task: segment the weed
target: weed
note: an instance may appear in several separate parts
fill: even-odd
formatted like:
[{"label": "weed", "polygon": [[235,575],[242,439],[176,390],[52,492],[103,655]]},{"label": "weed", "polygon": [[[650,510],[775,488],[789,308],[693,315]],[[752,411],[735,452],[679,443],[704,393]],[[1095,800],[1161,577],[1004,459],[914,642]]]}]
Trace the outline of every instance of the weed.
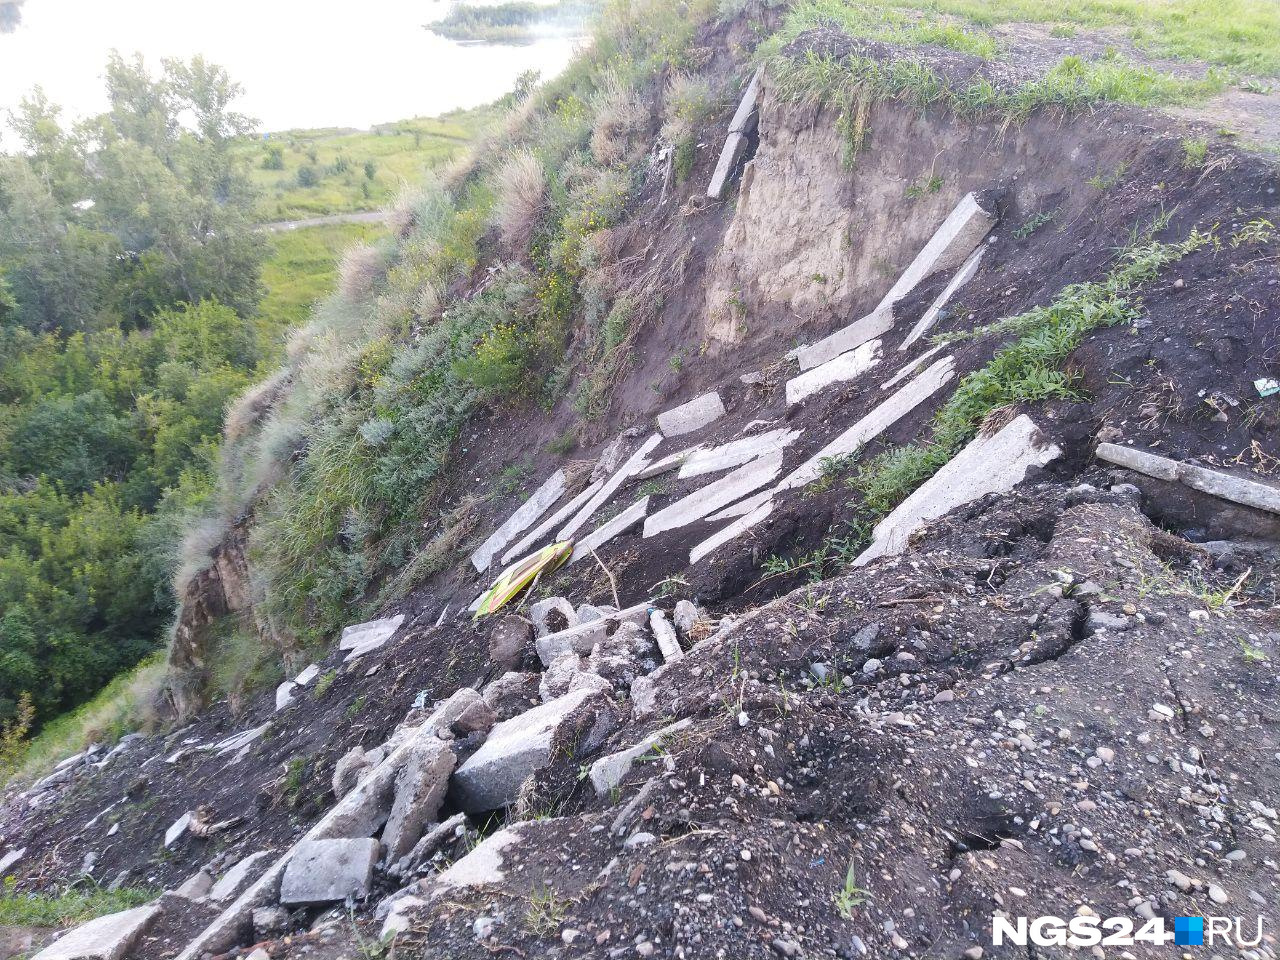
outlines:
[{"label": "weed", "polygon": [[1040,211],[1031,216],[1021,225],[1012,232],[1015,239],[1020,241],[1025,240],[1041,228],[1056,219],[1060,208],[1055,208],[1049,211]]},{"label": "weed", "polygon": [[856,908],[865,904],[870,897],[869,891],[857,885],[855,875],[854,866],[851,862],[847,870],[842,888],[838,891],[834,898],[834,902],[841,917],[848,921],[852,919]]},{"label": "weed", "polygon": [[1269,658],[1261,649],[1251,644],[1245,638],[1239,638],[1243,659],[1246,664],[1251,665],[1268,662]]},{"label": "weed", "polygon": [[509,465],[500,472],[495,481],[494,494],[500,497],[506,497],[518,493],[532,473],[532,463],[527,460]]},{"label": "weed", "polygon": [[9,877],[4,880],[0,896],[0,926],[66,927],[75,925],[97,917],[121,911],[147,903],[157,896],[156,891],[134,888],[108,889],[91,880],[79,881],[57,894],[43,894],[21,893],[17,891],[16,878]]},{"label": "weed", "polygon": [[917,199],[926,195],[937,193],[942,187],[944,182],[941,177],[934,175],[925,180],[910,186],[906,189],[905,194],[906,199]]},{"label": "weed", "polygon": [[366,696],[362,694],[355,697],[346,708],[344,712],[347,719],[353,719],[361,713],[366,703]]},{"label": "weed", "polygon": [[653,595],[656,599],[662,599],[679,596],[688,592],[689,582],[685,577],[678,575],[672,575],[660,581],[651,588]]},{"label": "weed", "polygon": [[1102,172],[1087,180],[1087,184],[1097,190],[1105,192],[1117,185],[1122,179],[1127,170],[1127,164],[1122,162],[1109,172]]},{"label": "weed", "polygon": [[286,806],[296,809],[303,803],[303,792],[306,785],[307,763],[307,758],[299,756],[290,759],[285,766],[285,771],[281,783],[281,798]]},{"label": "weed", "polygon": [[1230,237],[1230,243],[1233,249],[1245,244],[1267,244],[1276,237],[1277,233],[1275,226],[1270,220],[1263,218],[1255,218],[1233,232]]},{"label": "weed", "polygon": [[529,903],[524,920],[525,928],[534,936],[547,937],[556,931],[566,914],[571,903],[568,899],[558,897],[549,886],[539,884],[534,887],[530,894]]},{"label": "weed", "polygon": [[566,456],[576,448],[578,443],[577,433],[574,428],[570,428],[551,441],[547,447],[548,452],[557,456]]},{"label": "weed", "polygon": [[317,700],[322,699],[338,677],[338,671],[335,668],[324,673],[317,679],[312,697]]},{"label": "weed", "polygon": [[1208,140],[1203,138],[1183,140],[1183,167],[1187,169],[1200,169],[1205,165],[1208,148]]},{"label": "weed", "polygon": [[640,498],[651,496],[658,496],[665,495],[669,490],[672,482],[669,476],[653,478],[647,481],[638,488],[637,494]]}]

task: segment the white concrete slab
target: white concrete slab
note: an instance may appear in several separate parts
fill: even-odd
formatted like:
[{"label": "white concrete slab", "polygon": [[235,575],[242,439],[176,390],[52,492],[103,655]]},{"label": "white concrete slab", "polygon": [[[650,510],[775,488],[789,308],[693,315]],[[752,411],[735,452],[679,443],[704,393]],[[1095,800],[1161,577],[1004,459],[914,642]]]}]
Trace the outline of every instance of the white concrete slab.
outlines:
[{"label": "white concrete slab", "polygon": [[255,872],[263,868],[272,855],[272,851],[260,851],[244,857],[222,875],[213,886],[208,895],[208,899],[216,903],[224,902],[236,896],[252,882]]},{"label": "white concrete slab", "polygon": [[121,960],[128,955],[137,940],[162,912],[162,908],[156,903],[100,917],[78,926],[35,955],[31,960]]},{"label": "white concrete slab", "polygon": [[834,384],[847,382],[856,378],[876,366],[882,358],[882,340],[873,339],[791,379],[786,384],[786,398],[789,405],[798,403]]},{"label": "white concrete slab", "polygon": [[960,288],[967,284],[977,272],[986,249],[985,245],[975,250],[958,270],[941,293],[936,297],[899,347],[899,351],[905,351],[935,325],[944,307]]},{"label": "white concrete slab", "polygon": [[0,859],[0,877],[3,877],[22,857],[26,851],[26,847],[7,851]]},{"label": "white concrete slab", "polygon": [[912,291],[918,283],[936,271],[954,269],[965,261],[996,223],[996,217],[980,205],[975,194],[967,193],[958,203],[925,246],[882,299],[878,309],[892,305]]},{"label": "white concrete slab", "polygon": [[656,419],[659,430],[666,437],[678,436],[699,430],[723,416],[726,410],[718,393],[712,392],[698,397],[683,404],[659,414]]},{"label": "white concrete slab", "polygon": [[774,495],[774,489],[766,489],[704,518],[705,522],[714,523],[746,515],[753,512],[765,503],[771,500]]},{"label": "white concrete slab", "polygon": [[379,645],[389,639],[404,621],[404,615],[398,615],[394,617],[381,619],[346,627],[342,633],[339,645],[340,650],[349,650],[375,643]]},{"label": "white concrete slab", "polygon": [[955,376],[952,357],[948,356],[937,361],[906,385],[893,394],[860,420],[830,442],[778,484],[777,492],[804,486],[822,476],[824,460],[853,454],[869,441],[924,402]]},{"label": "white concrete slab", "polygon": [[729,133],[709,183],[707,193],[709,199],[720,200],[724,197],[732,175],[748,146],[749,140],[747,135],[740,133]]},{"label": "white concrete slab", "polygon": [[166,831],[164,841],[164,847],[169,848],[187,832],[192,819],[192,812],[186,812],[175,821]]},{"label": "white concrete slab", "polygon": [[536,521],[562,496],[566,488],[566,478],[563,470],[558,469],[496,530],[486,540],[472,555],[471,562],[478,572],[483,572],[489,568],[496,554],[509,544],[512,540]]},{"label": "white concrete slab", "polygon": [[947,346],[941,342],[900,368],[894,376],[880,386],[882,390],[890,390],[897,386],[900,382],[922,369],[926,362],[943,350]]},{"label": "white concrete slab", "polygon": [[635,480],[646,479],[666,473],[683,466],[687,460],[698,452],[705,448],[701,444],[668,455],[652,463],[635,474]]},{"label": "white concrete slab", "polygon": [[613,476],[609,478],[572,519],[556,535],[557,542],[569,540],[612,495],[620,487],[638,471],[648,465],[647,455],[662,442],[663,437],[662,433],[655,433],[648,438],[631,456]]},{"label": "white concrete slab", "polygon": [[803,430],[790,430],[784,427],[767,432],[742,438],[717,447],[700,449],[693,453],[683,462],[678,475],[678,480],[721,471],[739,466],[766,454],[785,449],[802,434]]},{"label": "white concrete slab", "polygon": [[1158,479],[1179,482],[1186,486],[1241,505],[1268,512],[1280,514],[1280,487],[1205,468],[1196,464],[1182,462],[1130,447],[1109,443],[1100,443],[1095,453],[1098,458]]},{"label": "white concrete slab", "polygon": [[749,514],[738,519],[693,548],[690,553],[690,565],[696,564],[720,547],[741,535],[766,519],[771,514],[774,507],[773,501],[769,500]]},{"label": "white concrete slab", "polygon": [[593,786],[598,796],[604,796],[619,785],[636,762],[664,744],[668,739],[692,726],[692,720],[686,718],[663,727],[643,738],[628,748],[600,758],[591,764],[589,775]]},{"label": "white concrete slab", "polygon": [[305,840],[299,843],[283,874],[280,895],[280,904],[288,906],[332,903],[367,896],[371,887],[374,868],[379,856],[380,842],[372,838],[341,838],[331,839]]},{"label": "white concrete slab", "polygon": [[586,557],[590,557],[593,550],[598,550],[602,545],[631,529],[643,519],[647,513],[650,497],[646,496],[633,504],[624,511],[577,542],[569,561],[570,565]]},{"label": "white concrete slab", "polygon": [[1029,416],[1021,415],[993,435],[977,437],[874,527],[872,544],[855,560],[855,565],[863,565],[880,556],[899,553],[904,549],[911,534],[930,521],[944,515],[956,507],[991,493],[1008,491],[1021,482],[1030,466],[1042,466],[1061,455],[1061,448],[1049,442]]},{"label": "white concrete slab", "polygon": [[895,324],[892,307],[877,310],[813,343],[799,348],[788,355],[795,358],[802,372],[812,369],[889,332]]},{"label": "white concrete slab", "polygon": [[508,564],[529,552],[531,548],[591,499],[604,486],[605,478],[593,482],[546,518],[522,539],[504,553],[501,559],[502,564]]},{"label": "white concrete slab", "polygon": [[320,668],[318,664],[311,664],[297,675],[293,681],[298,685],[304,687],[310,684],[320,673]]},{"label": "white concrete slab", "polygon": [[645,538],[692,523],[742,498],[772,481],[781,470],[783,453],[778,450],[748,463],[729,474],[691,493],[654,514],[646,520],[643,533]]},{"label": "white concrete slab", "polygon": [[728,133],[748,133],[755,128],[755,124],[752,115],[756,110],[761,90],[764,72],[764,66],[757,69],[744,89],[742,97],[728,128]]}]

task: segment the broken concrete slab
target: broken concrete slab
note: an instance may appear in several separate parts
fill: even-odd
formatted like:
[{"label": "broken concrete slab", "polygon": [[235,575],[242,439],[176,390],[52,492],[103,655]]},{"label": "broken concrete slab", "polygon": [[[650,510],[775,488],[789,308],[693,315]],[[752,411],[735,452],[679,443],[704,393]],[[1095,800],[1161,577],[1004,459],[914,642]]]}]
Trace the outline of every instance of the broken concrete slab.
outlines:
[{"label": "broken concrete slab", "polygon": [[635,474],[634,478],[638,480],[646,479],[661,475],[674,469],[683,467],[688,459],[704,449],[703,445],[698,445],[675,452],[659,459]]},{"label": "broken concrete slab", "polygon": [[650,616],[650,626],[657,644],[665,662],[673,662],[683,658],[685,654],[680,644],[674,628],[667,619],[664,610],[654,610]]},{"label": "broken concrete slab", "polygon": [[881,390],[891,390],[904,380],[913,375],[922,368],[927,361],[946,348],[947,344],[941,342],[903,366],[888,380],[881,385]]},{"label": "broken concrete slab", "polygon": [[178,818],[166,831],[164,841],[164,847],[169,848],[187,832],[192,821],[193,815],[189,810]]},{"label": "broken concrete slab", "polygon": [[775,490],[767,489],[723,509],[704,518],[705,522],[713,523],[746,515],[753,512],[765,503],[771,501]]},{"label": "broken concrete slab", "polygon": [[694,547],[690,553],[690,565],[695,564],[714,551],[762,522],[771,514],[774,506],[773,501],[769,500],[753,511],[735,521]]},{"label": "broken concrete slab", "polygon": [[662,433],[655,433],[648,438],[610,479],[606,481],[597,492],[559,532],[556,537],[557,541],[564,541],[572,538],[576,532],[633,474],[648,465],[647,455],[662,442],[663,437]]},{"label": "broken concrete slab", "polygon": [[495,555],[504,548],[517,536],[538,520],[563,494],[566,488],[566,475],[562,469],[558,469],[496,530],[491,534],[471,556],[471,561],[476,570],[482,573],[489,568]]},{"label": "broken concrete slab", "polygon": [[380,847],[379,841],[371,838],[306,840],[299,843],[283,874],[280,891],[280,903],[287,906],[331,903],[366,896],[369,892]]},{"label": "broken concrete slab", "polygon": [[830,361],[841,355],[885,334],[891,330],[894,324],[893,308],[884,308],[867,315],[812,344],[798,348],[787,356],[795,358],[801,371],[807,371]]},{"label": "broken concrete slab", "polygon": [[501,562],[507,564],[524,555],[533,546],[583,506],[603,487],[605,479],[594,481],[540,523],[522,539],[503,554]]},{"label": "broken concrete slab", "polygon": [[590,655],[595,644],[602,638],[608,635],[613,627],[625,623],[641,625],[647,622],[652,605],[647,601],[595,620],[540,638],[535,643],[539,657],[545,667],[550,667],[564,652],[571,651],[583,656]]},{"label": "broken concrete slab", "polygon": [[745,437],[713,448],[698,448],[689,455],[680,468],[677,479],[684,479],[737,467],[761,456],[786,448],[802,434],[804,430],[791,430],[784,427],[756,435]]},{"label": "broken concrete slab", "polygon": [[1234,503],[1271,513],[1280,514],[1280,487],[1215,470],[1211,470],[1196,464],[1178,461],[1137,449],[1112,443],[1100,443],[1095,452],[1098,458],[1157,479],[1178,482],[1188,487]]},{"label": "broken concrete slab", "polygon": [[935,325],[946,305],[959,289],[969,282],[979,269],[986,247],[980,245],[962,265],[939,295],[933,301],[899,347],[899,351],[905,351]]},{"label": "broken concrete slab", "polygon": [[860,376],[880,363],[882,352],[882,340],[873,339],[852,350],[846,352],[787,381],[786,386],[786,397],[788,405],[796,404],[834,384],[847,382]]},{"label": "broken concrete slab", "polygon": [[272,851],[259,851],[242,858],[221,876],[217,880],[207,894],[207,898],[214,903],[224,902],[240,894],[252,881],[255,874],[272,857]]},{"label": "broken concrete slab", "polygon": [[607,795],[610,791],[619,786],[636,761],[653,751],[674,735],[691,727],[693,722],[687,718],[663,727],[642,739],[630,747],[599,759],[592,763],[589,772],[589,777],[598,796]]},{"label": "broken concrete slab", "polygon": [[158,904],[151,904],[97,918],[75,928],[35,955],[31,960],[121,960],[128,955],[136,942],[163,911]]},{"label": "broken concrete slab", "polygon": [[394,802],[382,836],[388,863],[393,863],[412,849],[421,837],[426,824],[436,821],[448,788],[448,780],[455,767],[455,755],[447,742],[424,737],[418,739],[410,750],[396,778]]},{"label": "broken concrete slab", "polygon": [[764,67],[760,66],[754,73],[745,88],[739,104],[729,124],[727,133],[740,133],[747,134],[754,130],[758,121],[758,106],[764,75]]},{"label": "broken concrete slab", "polygon": [[1061,455],[1061,449],[1048,441],[1029,416],[1020,415],[991,436],[978,436],[874,527],[872,544],[855,560],[855,565],[863,565],[878,557],[902,552],[911,534],[930,521],[944,515],[956,507],[991,493],[1008,491],[1022,481],[1029,467],[1041,467]]},{"label": "broken concrete slab", "polygon": [[645,522],[643,537],[648,538],[669,530],[679,528],[702,518],[738,500],[772,481],[782,469],[782,450],[776,450],[740,467],[729,474],[683,497],[649,517]]},{"label": "broken concrete slab", "polygon": [[569,561],[571,565],[586,557],[591,556],[592,552],[614,538],[627,532],[646,517],[650,499],[648,495],[641,499],[576,543]]},{"label": "broken concrete slab", "polygon": [[26,847],[14,850],[10,850],[0,857],[0,877],[4,877],[14,865],[19,862],[26,852]]},{"label": "broken concrete slab", "polygon": [[467,828],[466,814],[457,813],[442,822],[431,826],[410,852],[399,861],[391,872],[405,877],[415,869],[423,865],[447,844],[451,841],[465,835]]},{"label": "broken concrete slab", "polygon": [[294,678],[294,683],[301,687],[305,687],[311,683],[320,673],[320,666],[317,664],[311,664],[301,672]]},{"label": "broken concrete slab", "polygon": [[520,842],[523,825],[500,829],[489,836],[469,852],[425,884],[427,894],[433,898],[470,888],[500,883],[504,878],[503,867],[511,855],[511,849]]},{"label": "broken concrete slab", "polygon": [[960,200],[924,247],[881,301],[877,309],[890,306],[907,295],[925,278],[936,271],[953,269],[962,264],[985,238],[997,221],[995,214],[983,207],[974,193],[968,193]]},{"label": "broken concrete slab", "polygon": [[542,637],[578,626],[579,622],[576,610],[571,602],[562,597],[550,597],[536,602],[530,607],[529,614],[537,636]]},{"label": "broken concrete slab", "polygon": [[749,145],[750,137],[757,128],[759,116],[758,103],[762,84],[763,68],[759,68],[747,85],[728,128],[726,141],[707,189],[709,199],[718,200],[723,198],[730,178]]},{"label": "broken concrete slab", "polygon": [[748,136],[741,133],[729,133],[708,185],[707,194],[708,198],[714,200],[723,199],[732,176],[749,144]]},{"label": "broken concrete slab", "polygon": [[699,430],[725,415],[726,410],[718,393],[710,392],[657,415],[657,425],[663,436],[670,437],[678,436]]},{"label": "broken concrete slab", "polygon": [[600,693],[585,689],[569,693],[495,726],[482,746],[455,771],[451,785],[451,796],[462,810],[469,813],[486,812],[504,807],[514,802],[525,779],[549,762],[552,743],[559,728],[573,712]]},{"label": "broken concrete slab", "polygon": [[937,361],[857,422],[826,445],[813,456],[780,482],[775,490],[779,492],[807,485],[823,474],[823,461],[853,454],[869,441],[912,411],[935,393],[955,376],[953,358],[948,356]]},{"label": "broken concrete slab", "polygon": [[213,885],[213,878],[204,868],[194,874],[172,891],[173,895],[191,900],[199,899],[206,896],[210,891]]},{"label": "broken concrete slab", "polygon": [[276,688],[275,703],[275,710],[279,711],[285,708],[292,702],[297,685],[294,681],[285,681]]},{"label": "broken concrete slab", "polygon": [[259,726],[249,729],[233,735],[208,747],[219,755],[223,755],[241,750],[260,738],[269,727],[269,723],[265,723]]},{"label": "broken concrete slab", "polygon": [[404,621],[404,615],[399,615],[389,618],[385,618],[349,626],[343,629],[338,648],[343,651],[351,650],[375,642],[382,643],[391,637]]}]

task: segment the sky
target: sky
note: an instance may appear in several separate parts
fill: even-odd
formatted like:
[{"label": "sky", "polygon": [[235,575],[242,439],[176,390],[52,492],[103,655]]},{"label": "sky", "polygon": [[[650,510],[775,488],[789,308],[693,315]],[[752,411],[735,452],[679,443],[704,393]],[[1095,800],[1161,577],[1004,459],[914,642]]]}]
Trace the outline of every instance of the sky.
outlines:
[{"label": "sky", "polygon": [[17,29],[0,35],[0,113],[9,110],[38,83],[69,118],[97,113],[106,108],[102,77],[108,51],[139,52],[158,69],[160,57],[202,55],[225,68],[247,91],[238,108],[259,120],[264,130],[338,126],[361,128],[414,116],[429,116],[494,100],[509,90],[521,71],[538,68],[546,79],[564,67],[575,41],[555,37],[524,46],[461,45],[429,33],[422,24],[443,16],[454,4],[445,0],[364,0],[360,3],[304,2],[292,0],[24,0]]}]

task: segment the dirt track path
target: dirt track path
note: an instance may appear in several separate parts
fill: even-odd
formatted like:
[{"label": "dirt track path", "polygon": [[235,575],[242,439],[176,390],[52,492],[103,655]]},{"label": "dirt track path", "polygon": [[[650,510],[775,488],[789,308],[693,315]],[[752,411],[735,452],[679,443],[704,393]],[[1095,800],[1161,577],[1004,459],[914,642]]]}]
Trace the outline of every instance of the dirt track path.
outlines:
[{"label": "dirt track path", "polygon": [[260,224],[258,228],[264,232],[282,232],[325,225],[349,223],[385,223],[389,215],[386,210],[378,210],[350,213],[334,214],[316,217],[281,221]]}]

